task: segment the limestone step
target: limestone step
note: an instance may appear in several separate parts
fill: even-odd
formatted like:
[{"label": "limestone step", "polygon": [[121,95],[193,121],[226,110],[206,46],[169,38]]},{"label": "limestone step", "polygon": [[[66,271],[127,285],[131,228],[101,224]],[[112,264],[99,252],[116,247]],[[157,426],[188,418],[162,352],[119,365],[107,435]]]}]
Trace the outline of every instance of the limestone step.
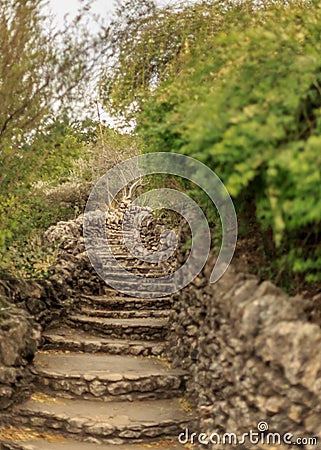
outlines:
[{"label": "limestone step", "polygon": [[81,329],[85,331],[89,331],[100,335],[119,338],[146,340],[160,340],[166,338],[167,332],[168,320],[166,319],[153,318],[145,319],[137,319],[133,318],[129,319],[120,319],[108,318],[90,317],[80,314],[73,314],[75,315],[70,315],[66,321],[67,324]]},{"label": "limestone step", "polygon": [[125,340],[119,339],[113,339],[106,337],[101,337],[71,328],[63,327],[46,330],[42,335],[43,339],[42,350],[60,350],[85,352],[104,353],[114,355],[131,355],[156,356],[161,355],[164,351],[165,342],[161,341]]},{"label": "limestone step", "polygon": [[155,298],[140,298],[120,296],[117,295],[113,296],[94,296],[82,295],[76,303],[84,305],[89,305],[100,308],[101,307],[111,310],[128,310],[155,309],[159,310],[164,309],[171,309],[171,297]]},{"label": "limestone step", "polygon": [[[108,268],[110,273],[114,273],[116,279],[117,275],[121,279],[129,274],[123,274],[120,269],[122,268],[131,273],[137,274],[143,278],[149,277],[152,278],[158,278],[167,276],[170,273],[174,272],[174,268],[170,262],[166,260],[162,261],[156,259],[152,261],[144,260],[144,255],[139,256],[119,254],[108,255],[103,253],[99,255],[96,254],[97,265],[102,263]],[[110,272],[112,268],[114,272]],[[116,265],[114,264],[116,259]]]},{"label": "limestone step", "polygon": [[[49,442],[45,439],[40,437],[25,441],[13,441],[7,440],[0,443],[0,449],[5,450],[162,450],[183,450],[185,447],[173,440],[163,440],[159,442],[155,442],[136,444],[115,445],[101,444],[103,445],[88,443],[84,443],[74,440],[59,438],[55,436],[50,436],[50,441]],[[17,429],[17,434],[26,434],[28,433]]]},{"label": "limestone step", "polygon": [[130,296],[134,295],[143,299],[148,298],[153,298],[166,297],[176,291],[176,285],[171,281],[165,281],[158,277],[140,277],[138,282],[129,280],[127,275],[120,277],[112,275],[107,277],[107,282],[108,284],[124,294]]},{"label": "limestone step", "polygon": [[68,398],[90,399],[99,401],[156,399],[161,398],[169,398],[182,395],[182,391],[185,387],[186,375],[182,370],[169,369],[165,362],[155,358],[127,356],[119,356],[85,353],[37,352],[31,371],[36,375],[35,381],[38,390],[51,394],[53,390],[57,396]]},{"label": "limestone step", "polygon": [[137,310],[116,310],[98,309],[86,307],[81,307],[80,312],[84,315],[91,317],[119,318],[125,319],[130,318],[168,318],[172,310],[159,310],[155,309],[141,310],[135,311]]},{"label": "limestone step", "polygon": [[[126,258],[115,255],[118,264],[124,269],[130,273],[138,276],[142,278],[142,280],[146,279],[146,278],[151,280],[157,278],[165,277],[168,276],[169,268],[168,266],[161,266],[157,263],[150,263],[143,261],[139,261],[133,257],[129,258],[129,257]],[[128,273],[123,273],[121,270],[117,270],[117,265],[114,271],[110,277],[115,280],[128,280]],[[112,258],[102,257],[105,265],[110,268],[115,266],[115,260]],[[169,284],[169,280],[161,280],[164,285]]]},{"label": "limestone step", "polygon": [[17,427],[30,427],[34,430],[48,431],[72,437],[78,440],[83,441],[89,438],[94,438],[97,444],[102,443],[131,443],[156,440],[170,437],[175,438],[188,427],[192,419],[192,414],[183,410],[179,399],[174,399],[128,402],[101,402],[85,400],[73,400],[49,397],[45,398],[33,396],[31,399],[15,407],[11,418],[7,416],[5,425],[13,425]]},{"label": "limestone step", "polygon": [[[120,248],[119,243],[115,242],[110,245],[109,243],[109,253],[106,253],[106,250],[103,249],[96,251],[96,255],[98,255],[106,261],[114,262],[114,258],[122,264],[129,265],[132,269],[136,266],[141,267],[148,267],[157,270],[162,268],[162,261],[158,261],[156,258],[157,256],[155,254],[155,260],[149,261],[144,260],[144,254],[147,255],[147,250],[145,253],[143,249],[143,251],[135,253],[130,253],[125,246]],[[155,246],[153,250],[147,249],[149,251],[157,251]],[[135,265],[132,264],[135,263]]]},{"label": "limestone step", "polygon": [[[91,253],[92,258],[96,258],[99,261],[104,261],[107,263],[114,263],[116,259],[120,264],[129,268],[130,270],[136,267],[145,268],[149,268],[156,271],[164,269],[166,266],[167,260],[159,260],[159,256],[156,252],[162,250],[158,245],[153,245],[153,247],[145,250],[142,247],[141,251],[135,251],[132,253],[124,246],[120,246],[118,242],[115,242],[108,245],[108,250],[103,246],[99,247],[100,243],[95,247],[89,250]],[[143,258],[148,255],[151,250],[153,253],[153,258],[151,261],[147,261]],[[163,257],[163,259],[165,254],[161,253]]]}]

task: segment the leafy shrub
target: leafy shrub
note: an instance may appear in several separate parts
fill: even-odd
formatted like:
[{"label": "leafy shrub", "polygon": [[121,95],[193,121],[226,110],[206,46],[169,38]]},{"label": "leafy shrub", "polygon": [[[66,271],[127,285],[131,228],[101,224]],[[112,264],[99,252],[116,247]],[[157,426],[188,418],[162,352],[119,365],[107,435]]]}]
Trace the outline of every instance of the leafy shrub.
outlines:
[{"label": "leafy shrub", "polygon": [[32,278],[45,278],[49,277],[49,270],[57,258],[59,249],[52,245],[50,245],[38,234],[34,233],[29,235],[27,241],[14,242],[10,247],[10,251],[8,255],[11,258],[5,258],[1,265],[5,265],[7,270],[25,279]]},{"label": "leafy shrub", "polygon": [[[321,5],[317,2],[271,2],[257,6],[250,2],[221,5],[213,1],[185,7],[183,11],[166,11],[162,19],[151,23],[139,40],[147,43],[159,28],[166,30],[175,17],[183,18],[183,25],[180,35],[181,50],[167,65],[167,71],[156,88],[151,89],[150,79],[140,106],[142,111],[138,120],[138,130],[144,140],[148,151],[167,151],[180,152],[196,158],[210,166],[225,183],[239,210],[245,211],[252,202],[263,233],[273,232],[275,253],[280,269],[305,274],[307,281],[321,281],[321,254],[320,250],[321,200],[320,192],[321,170]],[[131,84],[127,91],[128,104],[135,98],[135,89],[141,94],[142,85]],[[171,38],[166,31],[159,35],[158,46]],[[115,80],[115,91],[127,81],[125,76],[122,82]],[[154,46],[151,54],[145,58],[151,64],[155,50]],[[141,54],[141,47],[137,43],[137,56]],[[199,29],[194,25],[200,23],[200,18],[204,22]],[[191,16],[193,25],[184,20]]]},{"label": "leafy shrub", "polygon": [[73,211],[70,205],[50,205],[42,195],[38,195],[34,188],[34,182],[61,179],[68,176],[72,161],[79,156],[85,146],[84,133],[87,140],[90,134],[72,126],[70,117],[75,117],[79,111],[79,98],[82,98],[82,109],[86,100],[83,94],[92,78],[93,71],[97,70],[97,58],[101,56],[102,46],[106,36],[101,33],[90,34],[87,27],[88,5],[80,6],[77,16],[59,29],[55,29],[51,20],[46,14],[46,0],[2,0],[0,11],[0,257],[1,265],[10,261],[9,247],[14,243],[18,247],[26,242],[29,235],[42,229],[58,219],[72,215]]}]

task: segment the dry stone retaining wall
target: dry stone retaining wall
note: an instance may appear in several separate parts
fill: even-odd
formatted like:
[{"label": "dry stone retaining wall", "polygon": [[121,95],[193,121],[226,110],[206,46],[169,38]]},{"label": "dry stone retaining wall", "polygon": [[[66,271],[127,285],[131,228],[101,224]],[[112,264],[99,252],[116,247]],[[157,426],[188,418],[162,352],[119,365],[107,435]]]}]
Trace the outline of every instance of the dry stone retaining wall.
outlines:
[{"label": "dry stone retaining wall", "polygon": [[[121,266],[134,274],[142,276],[164,276],[171,272],[174,262],[174,258],[163,263],[146,263],[138,258],[143,255],[143,245],[152,250],[159,249],[159,236],[162,231],[162,225],[158,219],[149,215],[151,209],[137,206],[132,206],[127,209],[127,205],[123,203],[118,205],[117,209],[110,209],[106,214],[106,227],[108,231],[108,245]],[[59,246],[60,252],[56,262],[52,266],[50,273],[50,280],[63,288],[70,296],[75,292],[92,295],[102,295],[110,290],[106,284],[97,274],[90,262],[86,251],[83,234],[83,222],[84,218],[81,214],[75,221],[60,222],[56,225],[49,228],[45,235],[49,243]],[[102,211],[93,211],[86,216],[87,229],[92,229],[96,245],[100,240],[105,242],[105,230],[100,226]],[[129,253],[123,238],[123,234],[132,233],[130,240],[138,257]],[[126,212],[126,221],[123,232],[122,228],[125,210]],[[147,220],[140,220],[148,214]],[[141,243],[137,234],[139,228]],[[117,268],[114,273],[117,279]],[[101,265],[98,260],[97,266]],[[103,253],[100,257],[104,259]]]},{"label": "dry stone retaining wall", "polygon": [[60,315],[63,308],[63,300],[65,296],[63,291],[57,292],[55,284],[45,280],[22,280],[9,273],[1,272],[0,277],[0,411],[6,409],[28,397],[34,377],[28,367],[34,356],[41,338],[40,330]]},{"label": "dry stone retaining wall", "polygon": [[[41,338],[40,330],[66,314],[71,306],[71,297],[76,283],[72,280],[76,280],[81,269],[81,264],[78,259],[69,254],[62,249],[51,271],[52,275],[51,280],[23,280],[3,270],[0,274],[0,411],[6,409],[28,397],[34,380],[34,375],[30,371],[28,367],[34,356]],[[75,241],[80,238],[81,227],[77,221],[72,221],[56,225],[51,231],[56,230],[55,236],[58,237],[59,231],[65,246],[73,239],[74,247],[76,247]],[[74,237],[76,228],[78,235]],[[73,230],[74,234],[69,232]]]},{"label": "dry stone retaining wall", "polygon": [[[50,280],[24,280],[6,272],[0,272],[0,410],[6,409],[28,395],[34,376],[28,369],[28,363],[32,361],[40,339],[40,329],[46,327],[56,321],[60,322],[69,317],[69,312],[78,293],[94,295],[102,295],[110,290],[93,269],[86,252],[83,235],[83,216],[79,216],[76,220],[62,221],[48,229],[45,236],[49,244],[55,244],[59,251],[56,261],[50,268]],[[124,204],[120,204],[117,210],[110,209],[106,216],[106,223],[114,250],[124,252],[124,244],[121,248],[121,234],[124,212],[128,206]],[[158,243],[157,228],[157,219],[151,217],[141,225],[142,241],[150,248],[156,249]],[[151,210],[144,208],[134,207],[129,210],[127,225],[130,229],[134,227],[136,221]],[[139,267],[135,262],[135,258],[130,256],[125,259],[124,265],[128,270],[135,269],[143,275],[148,275],[148,270],[155,271],[155,267],[148,269],[144,263]],[[170,265],[160,266],[156,265],[160,273],[168,273]],[[104,230],[97,230],[97,234],[104,234]],[[93,226],[97,226],[95,220],[93,220]]]},{"label": "dry stone retaining wall", "polygon": [[[2,270],[0,274],[0,412],[29,396],[33,384],[34,376],[29,370],[28,366],[33,358],[41,339],[40,330],[66,314],[71,305],[69,298],[70,293],[64,283],[57,282],[57,279],[47,280],[24,280]],[[60,267],[64,265],[64,259],[60,259],[60,265],[58,261],[56,266]]]},{"label": "dry stone retaining wall", "polygon": [[[320,295],[309,301],[298,298],[290,298],[282,291],[269,282],[260,283],[255,276],[238,272],[233,266],[215,285],[209,285],[207,281],[214,264],[213,255],[201,275],[190,285],[182,291],[174,295],[174,312],[171,318],[172,332],[168,350],[175,366],[189,370],[190,376],[187,387],[189,397],[198,411],[199,420],[195,432],[204,432],[209,436],[213,433],[235,433],[240,436],[251,430],[258,431],[257,426],[260,421],[267,422],[270,432],[291,433],[297,437],[318,437],[321,444],[321,332],[317,316],[313,312],[321,300]],[[242,449],[267,448],[262,444],[253,444],[236,445]],[[284,444],[276,448],[319,448],[314,445],[290,446]],[[204,448],[219,448],[210,444]],[[236,448],[229,446],[225,444],[224,448]]]},{"label": "dry stone retaining wall", "polygon": [[40,328],[25,311],[17,308],[0,297],[0,411],[6,409],[15,403],[21,401],[28,396],[30,389],[30,384],[32,379],[32,375],[26,367],[32,360],[38,344],[40,340]]}]

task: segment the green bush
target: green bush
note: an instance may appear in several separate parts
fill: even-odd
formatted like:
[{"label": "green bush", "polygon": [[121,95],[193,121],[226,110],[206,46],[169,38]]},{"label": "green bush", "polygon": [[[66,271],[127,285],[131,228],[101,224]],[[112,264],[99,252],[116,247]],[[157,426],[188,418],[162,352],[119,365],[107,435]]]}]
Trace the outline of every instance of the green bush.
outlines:
[{"label": "green bush", "polygon": [[[174,17],[191,18],[193,24],[185,22],[181,30],[181,50],[160,74],[165,74],[155,89],[145,88],[143,101],[139,104],[142,111],[138,119],[138,130],[144,140],[148,151],[162,151],[179,152],[199,159],[213,169],[226,185],[239,210],[245,211],[252,202],[263,233],[273,232],[277,270],[286,270],[305,274],[307,281],[321,281],[321,201],[320,188],[321,174],[321,5],[317,2],[271,2],[258,7],[249,2],[221,6],[214,1],[186,7],[181,11],[167,11],[162,20],[150,26],[140,39],[145,42],[155,35],[155,28],[167,30]],[[127,88],[127,102],[131,102],[135,96],[135,89],[141,94],[144,85]],[[118,78],[115,83],[115,93],[122,85]],[[141,44],[136,46],[138,57],[141,51]],[[158,38],[166,42],[163,33]],[[193,25],[202,22],[199,29]]]},{"label": "green bush", "polygon": [[44,231],[50,226],[61,220],[75,219],[83,211],[92,188],[96,181],[114,165],[123,160],[138,153],[138,139],[127,134],[122,134],[89,120],[71,123],[65,119],[54,121],[46,127],[28,147],[27,151],[32,156],[26,168],[22,162],[20,167],[16,167],[15,177],[8,189],[13,194],[0,196],[0,214],[1,224],[0,235],[3,239],[0,245],[1,265],[25,277],[46,276],[48,265],[55,253],[41,238]]},{"label": "green bush", "polygon": [[9,176],[3,177],[1,187],[3,192],[0,196],[0,217],[1,221],[0,238],[0,253],[4,255],[13,240],[24,241],[31,232],[44,229],[58,219],[67,215],[60,204],[53,205],[49,203],[43,194],[35,189],[35,182],[53,180],[60,180],[67,177],[74,161],[84,151],[85,145],[77,138],[78,131],[65,119],[63,120],[56,120],[46,126],[34,139],[24,143],[20,149],[20,158],[16,155],[14,164],[13,159],[6,161]]},{"label": "green bush", "polygon": [[75,117],[80,111],[76,101],[82,98],[82,109],[88,106],[84,92],[92,78],[93,71],[97,70],[96,62],[101,53],[105,36],[101,33],[94,35],[89,33],[87,25],[88,5],[81,5],[76,18],[58,29],[54,27],[50,19],[45,13],[46,0],[2,0],[0,11],[0,255],[1,263],[9,259],[8,248],[14,241],[24,242],[29,234],[44,228],[53,220],[70,214],[69,204],[66,211],[58,205],[48,205],[43,197],[35,192],[34,184],[39,181],[56,181],[68,176],[74,159],[79,157],[85,145],[84,138],[88,140],[89,134],[84,127],[80,130],[71,125],[71,117]]}]

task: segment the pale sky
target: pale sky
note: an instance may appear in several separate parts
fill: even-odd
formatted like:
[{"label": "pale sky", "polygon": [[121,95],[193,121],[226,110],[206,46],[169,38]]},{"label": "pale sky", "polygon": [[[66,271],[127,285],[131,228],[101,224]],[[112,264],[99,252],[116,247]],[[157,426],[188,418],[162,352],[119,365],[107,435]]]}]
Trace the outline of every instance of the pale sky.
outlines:
[{"label": "pale sky", "polygon": [[[64,20],[64,15],[69,14],[71,19],[77,12],[80,8],[82,3],[80,0],[49,0],[49,7],[52,13],[57,19],[57,24],[63,24]],[[106,21],[108,21],[115,4],[114,0],[93,0],[91,10],[94,14],[98,14]],[[94,22],[92,27],[95,27]]]},{"label": "pale sky", "polygon": [[[58,24],[63,24],[65,14],[69,14],[72,18],[77,12],[82,3],[81,0],[49,0],[49,7],[53,15],[57,17]],[[92,5],[91,11],[95,14],[100,15],[107,22],[115,6],[116,2],[113,0],[93,0]],[[161,5],[175,3],[175,0],[157,0],[157,3]]]},{"label": "pale sky", "polygon": [[[48,0],[54,13],[62,17],[67,13],[76,11],[82,3],[78,0]],[[113,9],[114,1],[112,0],[93,0],[93,10],[97,13],[101,14],[102,16],[106,15]]]},{"label": "pale sky", "polygon": [[[50,13],[56,19],[55,21],[59,28],[63,28],[65,14],[68,14],[70,20],[76,15],[78,11],[84,3],[80,0],[49,0],[48,3]],[[108,22],[114,9],[117,4],[115,0],[92,0],[91,13],[100,16],[105,23]],[[112,118],[104,112],[102,106],[100,105],[102,119],[106,121],[109,125],[114,125],[114,122]],[[93,32],[98,31],[99,27],[94,20],[89,20],[89,27]],[[160,5],[170,4],[173,3],[177,3],[177,0],[155,0]],[[95,90],[94,86],[89,86],[88,95]],[[96,112],[94,112],[94,113],[96,117]]]}]

